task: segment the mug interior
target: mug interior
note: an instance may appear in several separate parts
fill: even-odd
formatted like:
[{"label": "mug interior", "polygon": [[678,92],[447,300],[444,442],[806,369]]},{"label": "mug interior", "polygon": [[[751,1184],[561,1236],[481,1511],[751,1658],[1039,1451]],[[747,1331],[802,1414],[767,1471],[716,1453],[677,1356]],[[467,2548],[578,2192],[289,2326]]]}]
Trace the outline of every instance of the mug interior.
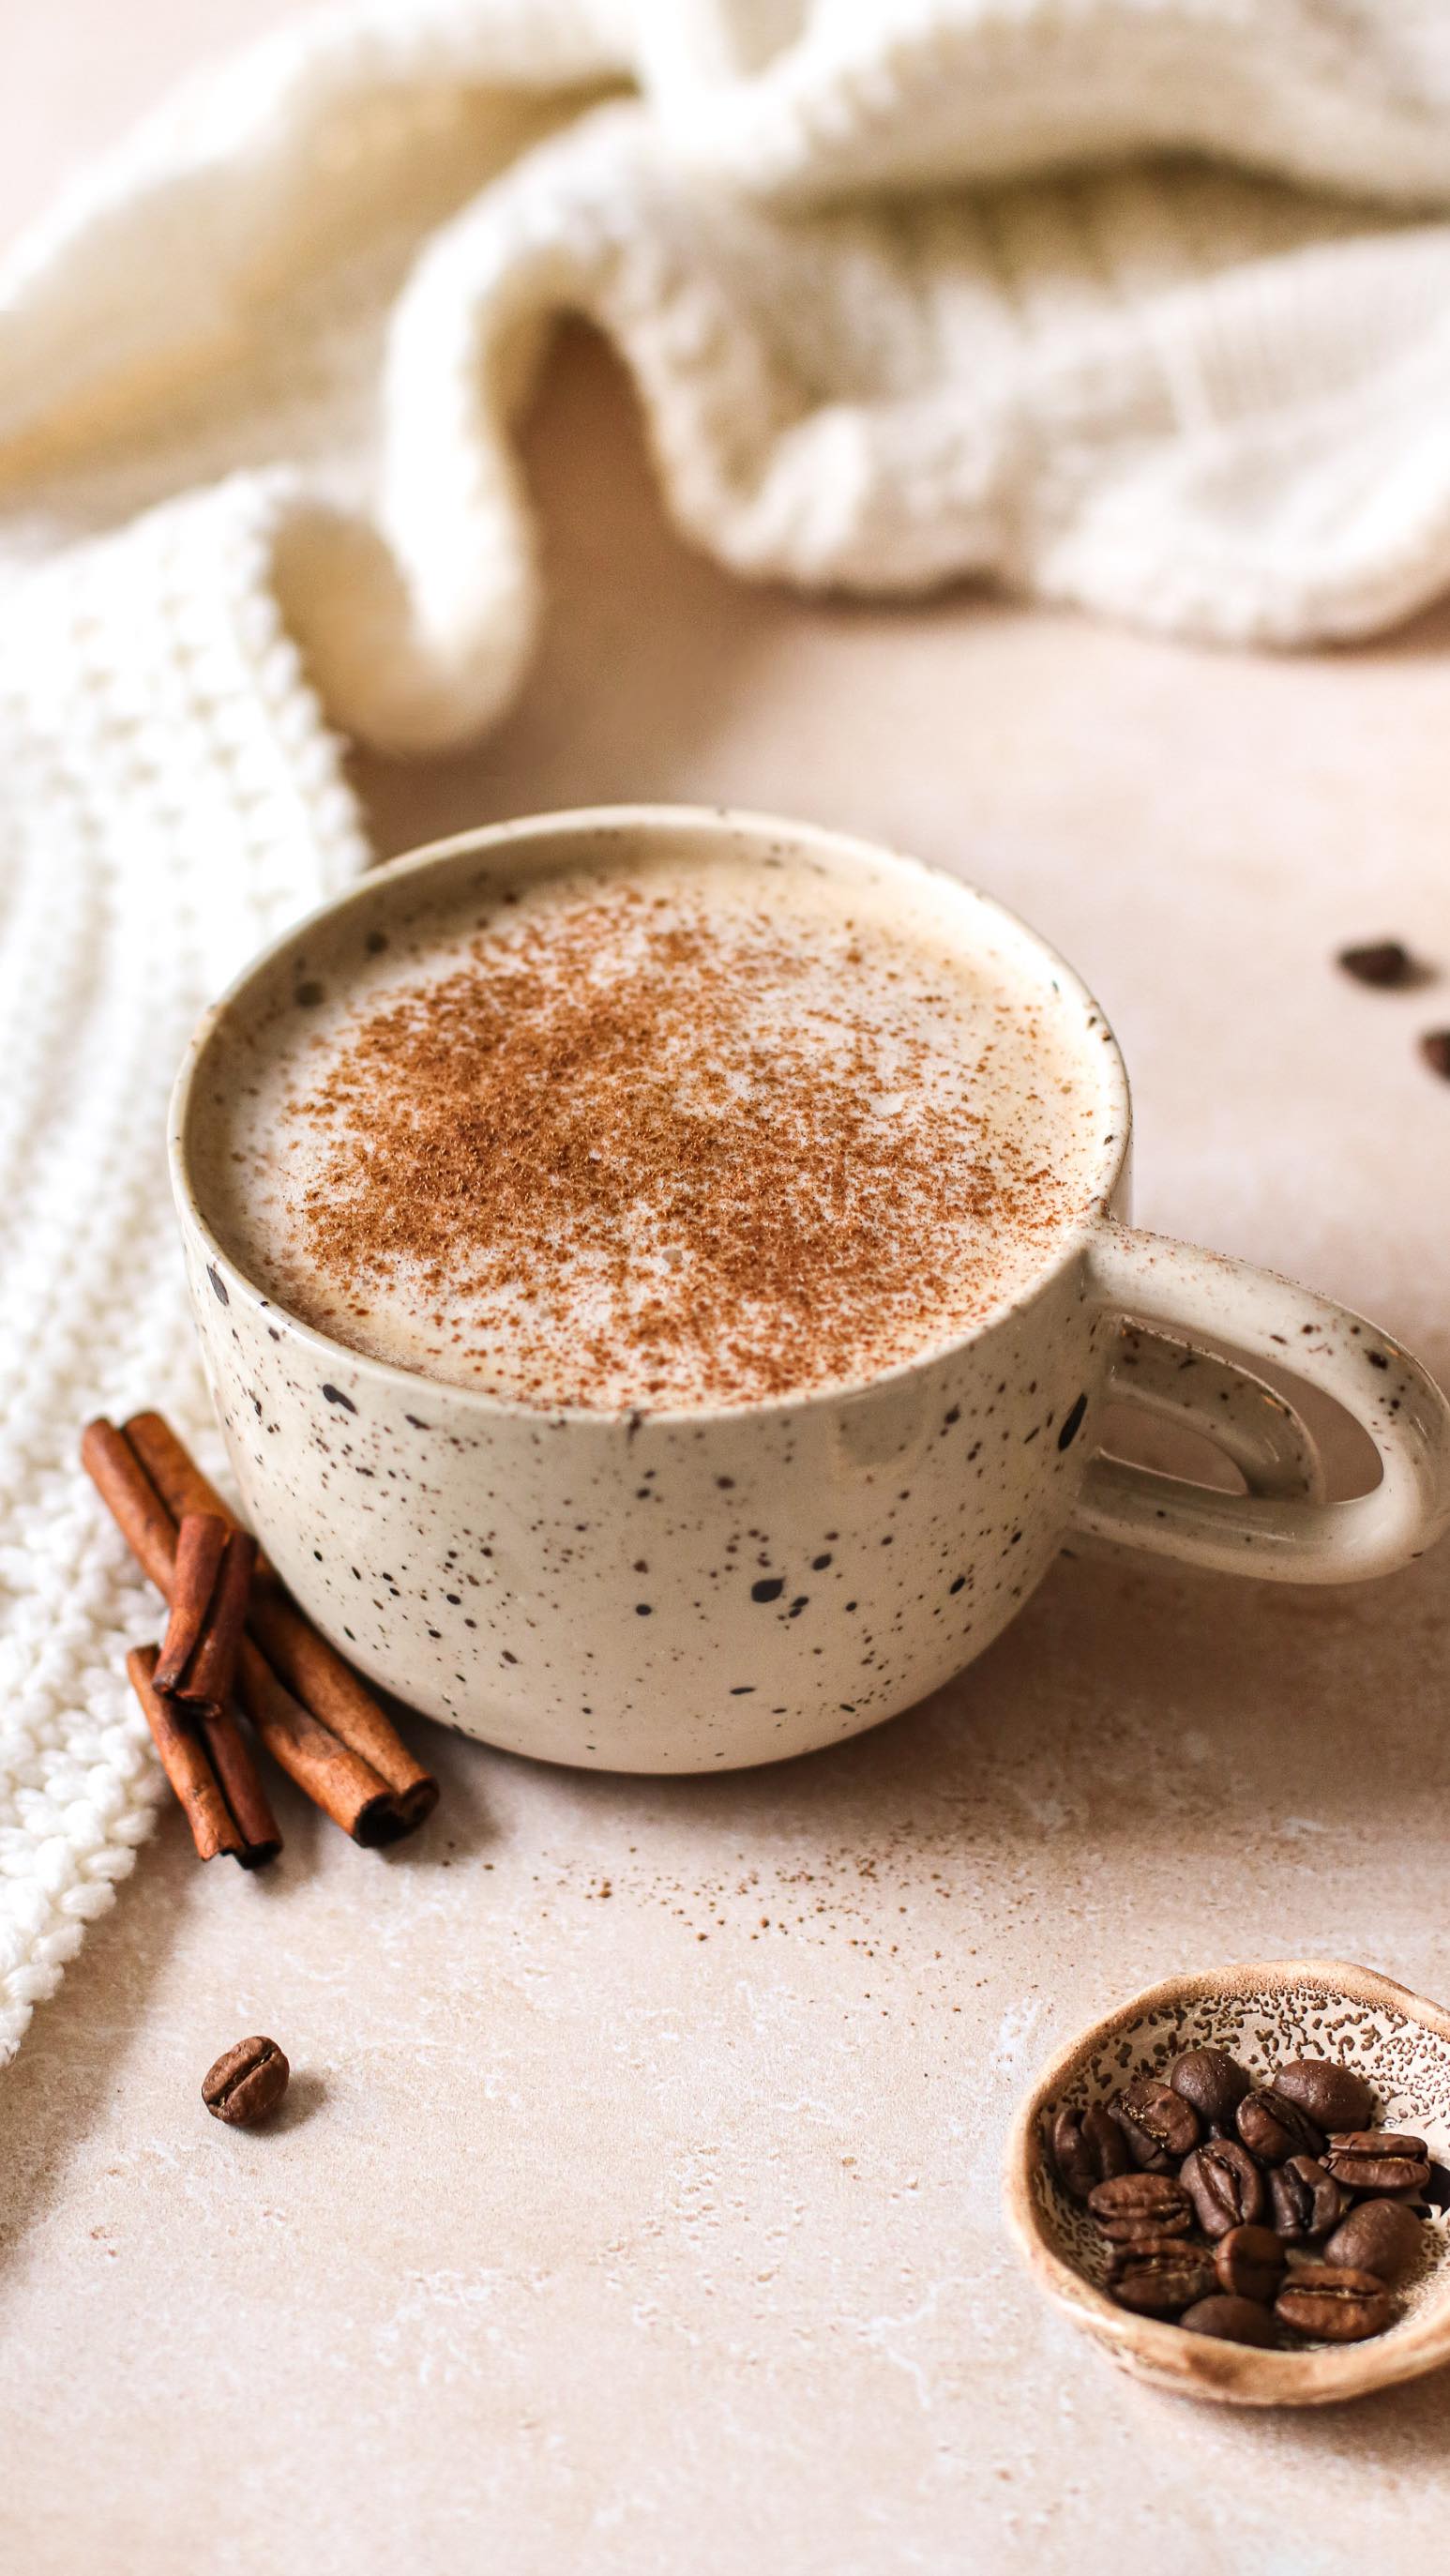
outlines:
[{"label": "mug interior", "polygon": [[[248,1033],[282,1009],[303,1008],[322,991],[346,993],[383,936],[437,912],[441,918],[496,887],[667,854],[671,867],[744,857],[763,868],[804,867],[890,907],[892,924],[990,972],[1042,1014],[1056,1061],[1068,1060],[1083,1182],[1077,1213],[1055,1236],[1028,1294],[1073,1257],[1119,1188],[1129,1150],[1130,1112],[1124,1067],[1110,1026],[1080,979],[1041,939],[998,902],[942,870],[825,829],[736,812],[653,806],[588,809],[480,828],[390,862],[334,897],[259,955],[204,1017],[191,1044],[173,1096],[170,1148],[177,1203],[236,1281],[277,1308],[324,1354],[344,1350],[352,1364],[413,1385],[430,1375],[349,1347],[290,1311],[260,1280],[215,1183],[217,1145],[226,1102],[247,1076]],[[1020,1288],[965,1330],[928,1342],[895,1368],[872,1372],[870,1383],[910,1369],[977,1335],[1025,1298]],[[851,1391],[838,1380],[786,1394],[747,1399],[742,1407],[688,1406],[694,1419],[718,1409],[767,1410]],[[449,1379],[450,1394],[489,1409],[526,1410],[518,1400]],[[554,1413],[601,1409],[550,1405]]]}]

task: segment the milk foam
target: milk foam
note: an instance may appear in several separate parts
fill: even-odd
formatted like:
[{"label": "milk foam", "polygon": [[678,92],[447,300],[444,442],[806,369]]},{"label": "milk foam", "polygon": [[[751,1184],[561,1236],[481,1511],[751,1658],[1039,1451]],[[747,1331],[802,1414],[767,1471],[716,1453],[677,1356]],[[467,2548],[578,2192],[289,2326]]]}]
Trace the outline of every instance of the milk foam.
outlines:
[{"label": "milk foam", "polygon": [[473,877],[441,904],[426,892],[381,907],[332,951],[304,957],[262,1010],[230,1027],[211,1076],[197,1164],[204,1207],[222,1242],[267,1295],[341,1343],[412,1371],[532,1405],[670,1408],[754,1402],[872,1375],[971,1327],[1028,1286],[1091,1199],[1102,1164],[1102,1103],[1069,1000],[1028,979],[986,910],[971,937],[891,872],[841,878],[806,855],[675,857],[653,846],[540,877]]}]

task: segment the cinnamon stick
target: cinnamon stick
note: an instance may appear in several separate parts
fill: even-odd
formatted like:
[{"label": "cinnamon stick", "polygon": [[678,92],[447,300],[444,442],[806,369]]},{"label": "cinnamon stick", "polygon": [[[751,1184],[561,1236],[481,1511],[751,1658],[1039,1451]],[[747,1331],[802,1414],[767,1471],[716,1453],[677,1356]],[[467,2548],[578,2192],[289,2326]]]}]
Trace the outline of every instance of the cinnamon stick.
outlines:
[{"label": "cinnamon stick", "polygon": [[177,1535],[170,1592],[170,1615],[151,1683],[159,1693],[191,1700],[192,1695],[180,1688],[201,1639],[229,1534],[225,1521],[215,1515],[188,1512],[181,1521]]},{"label": "cinnamon stick", "polygon": [[199,1858],[206,1862],[224,1852],[243,1858],[242,1836],[197,1734],[179,1716],[171,1702],[152,1687],[157,1651],[154,1646],[134,1648],[127,1655],[127,1672],[146,1719],[171,1786],[186,1815]]},{"label": "cinnamon stick", "polygon": [[193,1721],[208,1754],[218,1782],[241,1837],[242,1847],[236,1855],[241,1866],[249,1870],[264,1866],[279,1855],[283,1840],[249,1747],[233,1712],[228,1708],[198,1714]]},{"label": "cinnamon stick", "polygon": [[[196,1644],[176,1694],[191,1708],[213,1715],[225,1709],[233,1692],[239,1651],[247,1620],[257,1553],[256,1543],[250,1533],[204,1516],[197,1516],[222,1531],[222,1550],[214,1587]],[[188,1515],[181,1525],[178,1544],[178,1572],[181,1545],[193,1515]]]},{"label": "cinnamon stick", "polygon": [[[264,1746],[310,1798],[359,1842],[372,1847],[413,1829],[437,1803],[437,1785],[407,1752],[365,1686],[314,1632],[258,1557],[259,1582],[253,1587],[253,1609],[261,1592],[278,1613],[274,1630],[285,1640],[303,1639],[292,1664],[299,1672],[307,1661],[306,1640],[312,1638],[322,1651],[309,1669],[309,1695],[318,1688],[331,1707],[343,1707],[359,1731],[367,1719],[404,1785],[401,1792],[312,1705],[303,1705],[269,1665],[258,1644],[243,1636],[237,1678],[243,1703]],[[136,1416],[123,1434],[108,1423],[91,1424],[82,1440],[82,1458],[144,1570],[169,1599],[178,1537],[170,1508],[218,1518],[254,1546],[162,1416]]]},{"label": "cinnamon stick", "polygon": [[[210,1713],[204,1740],[155,1687],[156,1649],[148,1649],[144,1691],[128,1658],[128,1669],[174,1790],[186,1811],[202,1858],[210,1858],[216,1850],[232,1850],[244,1867],[261,1867],[281,1850],[281,1837],[248,1747],[229,1708]],[[82,1460],[144,1572],[169,1602],[176,1580],[177,1534],[172,1517],[125,1437],[104,1419],[87,1425],[81,1443]],[[209,1824],[198,1830],[200,1774],[205,1773],[229,1815],[229,1838],[214,1843]],[[153,1715],[152,1703],[163,1712],[165,1743]],[[210,1799],[202,1801],[205,1816],[212,1814]]]},{"label": "cinnamon stick", "polygon": [[81,1461],[147,1578],[170,1601],[176,1549],[175,1521],[127,1439],[108,1420],[97,1419],[86,1426],[81,1439]]},{"label": "cinnamon stick", "polygon": [[394,1800],[404,1831],[421,1824],[438,1804],[438,1784],[402,1742],[374,1695],[274,1581],[259,1586],[252,1604],[251,1629],[280,1678],[323,1726],[381,1777]]},{"label": "cinnamon stick", "polygon": [[327,1730],[279,1679],[251,1637],[243,1639],[238,1672],[238,1686],[245,1710],[261,1742],[275,1761],[331,1819],[363,1847],[375,1847],[395,1839],[407,1829],[392,1795],[373,1768]]},{"label": "cinnamon stick", "polygon": [[[250,1629],[281,1680],[327,1730],[368,1764],[393,1794],[404,1831],[419,1825],[438,1803],[438,1784],[404,1745],[373,1693],[284,1591],[273,1570],[259,1556],[249,1615]],[[172,1513],[221,1514],[232,1528],[240,1525],[165,1419],[152,1411],[129,1418],[124,1435]]]}]

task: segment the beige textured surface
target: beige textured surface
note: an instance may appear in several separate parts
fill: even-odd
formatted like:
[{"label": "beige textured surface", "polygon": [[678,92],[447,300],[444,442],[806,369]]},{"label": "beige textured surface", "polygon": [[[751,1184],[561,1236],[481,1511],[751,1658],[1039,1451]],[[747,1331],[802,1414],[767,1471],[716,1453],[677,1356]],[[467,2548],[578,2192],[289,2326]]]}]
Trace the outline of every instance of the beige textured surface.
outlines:
[{"label": "beige textured surface", "polygon": [[[7,2560],[35,2576],[87,2566],[307,2570],[709,2571],[1093,2570],[1175,2544],[1192,2569],[1335,2576],[1381,2556],[1409,2574],[1443,2564],[1445,2381],[1313,2419],[1224,2420],[1133,2388],[1086,2351],[1019,2273],[997,2217],[1000,2140],[1029,2070],[1080,2022],[1159,1974],[1234,1954],[1340,1953],[1448,1997],[1445,1557],[1359,1594],[1261,1590],[1082,1559],[1062,1564],[1011,1634],[963,1684],[876,1737],[778,1773],[669,1785],[552,1775],[423,1730],[448,1784],[436,1826],[390,1860],[358,1853],[283,1798],[288,1854],[269,1881],[194,1868],[170,1819],[0,2086],[0,2381]],[[1124,1039],[1138,1097],[1140,1216],[1296,1271],[1369,1309],[1450,1375],[1450,1097],[1414,1061],[1415,1029],[1450,1014],[1443,745],[1450,714],[1450,617],[1374,653],[1279,665],[1220,659],[963,600],[906,616],[815,608],[734,589],[658,528],[619,390],[590,350],[556,368],[533,440],[559,599],[527,701],[476,758],[410,778],[369,765],[362,780],[388,847],[502,813],[612,795],[722,798],[814,814],[960,866],[1028,914],[1095,982]],[[248,2029],[271,2030],[298,2068],[289,2115],[271,2136],[229,2136],[205,2117],[196,2088],[216,2049]],[[1391,930],[1445,960],[1439,989],[1403,999],[1357,992],[1326,964],[1341,939]],[[76,57],[76,142],[105,124]],[[31,121],[17,77],[5,100],[5,136]]]}]

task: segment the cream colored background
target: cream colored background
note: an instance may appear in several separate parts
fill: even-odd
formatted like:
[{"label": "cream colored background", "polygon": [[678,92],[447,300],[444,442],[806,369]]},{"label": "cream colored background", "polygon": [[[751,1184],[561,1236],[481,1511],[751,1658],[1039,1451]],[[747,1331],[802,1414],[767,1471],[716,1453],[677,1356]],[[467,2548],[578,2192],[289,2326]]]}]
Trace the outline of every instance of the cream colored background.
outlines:
[{"label": "cream colored background", "polygon": [[[600,2571],[1106,2570],[1159,2549],[1195,2575],[1439,2569],[1449,2500],[1444,2382],[1302,2422],[1219,2418],[1130,2388],[1044,2311],[1009,2255],[997,2217],[999,2141],[1030,2067],[1086,2016],[1169,1969],[1234,1954],[1340,1951],[1450,1995],[1445,1869],[1449,1636],[1445,1556],[1364,1592],[1320,1596],[1065,1560],[1007,1639],[958,1687],[875,1737],[780,1772],[672,1785],[546,1773],[423,1729],[447,1782],[435,1828],[390,1860],[357,1853],[287,1799],[287,1859],[268,1880],[196,1869],[170,1816],[0,2086],[0,2377],[6,2562],[32,2576],[108,2562],[124,2569]],[[1450,1376],[1450,1096],[1414,1060],[1417,1028],[1450,1017],[1445,739],[1450,728],[1450,614],[1372,653],[1276,664],[1214,657],[966,598],[908,613],[826,609],[733,587],[660,528],[622,385],[582,340],[562,351],[530,438],[557,603],[541,664],[518,712],[472,759],[411,776],[369,762],[359,774],[386,848],[491,816],[611,795],[701,797],[807,812],[961,867],[1031,917],[1097,984],[1136,1077],[1140,1216],[1308,1276],[1378,1315]],[[65,166],[143,106],[167,72],[289,13],[274,0],[73,0],[34,12],[5,0],[0,223],[12,230]],[[215,2051],[247,2029],[270,2030],[297,2067],[289,2114],[272,2134],[233,2138],[205,2118],[196,2086]],[[1327,963],[1343,939],[1391,930],[1445,961],[1438,988],[1409,998],[1360,993]]]}]

